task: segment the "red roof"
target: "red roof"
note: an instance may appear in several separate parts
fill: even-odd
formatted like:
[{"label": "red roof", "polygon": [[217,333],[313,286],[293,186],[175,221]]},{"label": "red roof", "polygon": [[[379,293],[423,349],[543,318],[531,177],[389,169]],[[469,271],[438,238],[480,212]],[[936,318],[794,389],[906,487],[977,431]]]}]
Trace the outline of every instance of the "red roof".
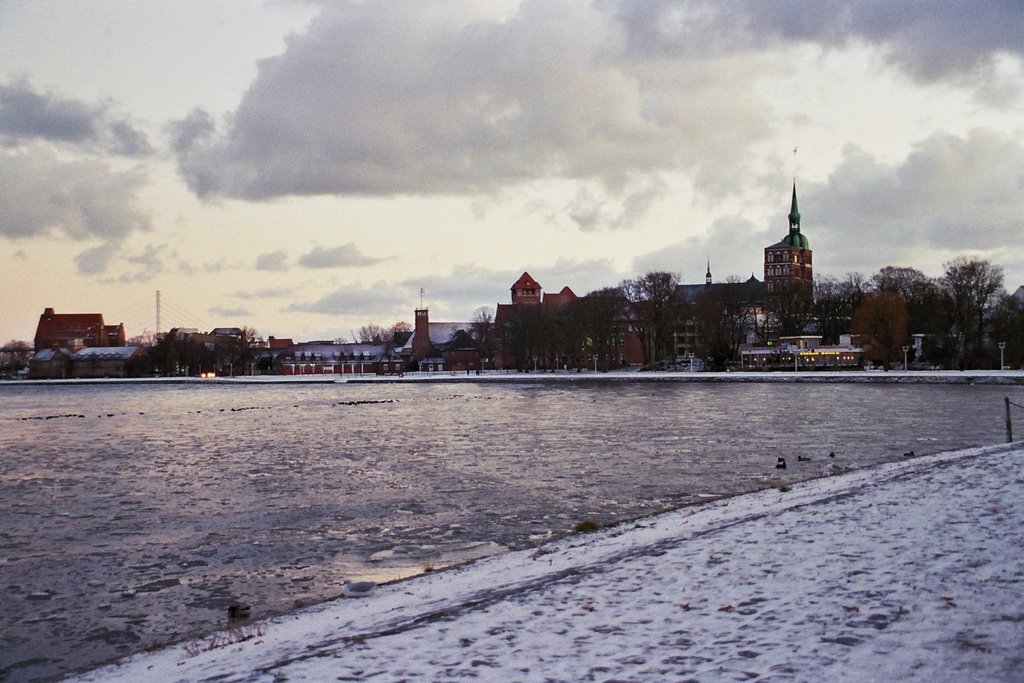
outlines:
[{"label": "red roof", "polygon": [[[53,308],[47,308],[40,317],[35,337],[35,346],[36,350],[55,347],[67,347],[69,340],[81,339],[85,346],[108,346],[107,328],[104,324],[102,314],[95,313],[73,314],[56,314]],[[117,330],[118,326],[112,326],[113,330]]]},{"label": "red roof", "polygon": [[561,291],[556,294],[550,293],[546,293],[543,300],[544,306],[559,308],[577,299],[577,295],[566,285]]},{"label": "red roof", "polygon": [[521,288],[531,288],[540,289],[541,287],[529,274],[528,272],[524,272],[520,278],[514,283],[510,289],[514,291]]}]

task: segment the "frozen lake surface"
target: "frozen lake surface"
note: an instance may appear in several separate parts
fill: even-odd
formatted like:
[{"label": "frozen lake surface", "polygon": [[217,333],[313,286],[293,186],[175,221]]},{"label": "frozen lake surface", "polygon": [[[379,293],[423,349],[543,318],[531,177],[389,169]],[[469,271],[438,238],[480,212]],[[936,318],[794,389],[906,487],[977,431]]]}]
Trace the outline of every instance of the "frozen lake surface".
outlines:
[{"label": "frozen lake surface", "polygon": [[[595,383],[580,384],[386,385],[70,385],[0,387],[5,410],[0,422],[0,681],[57,677],[119,656],[204,634],[225,625],[227,605],[238,600],[250,603],[257,618],[337,596],[345,578],[389,580],[510,548],[523,548],[568,532],[580,520],[615,521],[824,473],[827,468],[862,466],[900,458],[906,450],[922,454],[1003,440],[1003,395],[1020,396],[1021,388],[996,386]],[[778,455],[788,459],[786,471],[774,468]]]}]

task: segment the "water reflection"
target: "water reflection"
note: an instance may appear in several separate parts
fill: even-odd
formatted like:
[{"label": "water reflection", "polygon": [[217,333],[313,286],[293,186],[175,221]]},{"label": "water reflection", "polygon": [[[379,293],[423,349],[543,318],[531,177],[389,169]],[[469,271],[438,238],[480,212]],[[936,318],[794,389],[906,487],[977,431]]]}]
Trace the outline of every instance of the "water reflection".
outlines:
[{"label": "water reflection", "polygon": [[[286,385],[282,386],[158,385],[5,387],[0,447],[0,583],[4,595],[0,623],[0,679],[18,680],[51,676],[222,627],[229,603],[243,599],[262,617],[338,595],[344,578],[390,579],[509,548],[521,548],[569,531],[581,519],[621,520],[712,497],[757,489],[776,482],[820,476],[828,465],[859,467],[899,457],[909,449],[920,454],[1002,440],[1002,387],[963,386],[779,385],[589,383],[577,385]],[[781,454],[791,465],[782,472],[773,466]]]}]

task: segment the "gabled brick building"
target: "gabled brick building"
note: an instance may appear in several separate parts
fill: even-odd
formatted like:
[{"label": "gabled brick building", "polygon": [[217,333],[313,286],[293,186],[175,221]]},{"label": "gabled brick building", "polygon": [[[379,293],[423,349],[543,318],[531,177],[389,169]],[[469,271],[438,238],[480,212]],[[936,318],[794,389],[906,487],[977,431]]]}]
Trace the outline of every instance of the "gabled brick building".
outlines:
[{"label": "gabled brick building", "polygon": [[495,326],[497,345],[494,364],[497,369],[540,370],[595,368],[604,370],[636,364],[642,361],[642,350],[634,332],[630,329],[625,316],[625,303],[622,297],[595,296],[579,297],[567,285],[556,293],[544,293],[541,285],[527,271],[510,287],[511,303],[496,304]]},{"label": "gabled brick building", "polygon": [[476,372],[482,370],[481,352],[471,332],[473,325],[468,322],[430,322],[428,308],[415,309],[415,323],[413,332],[398,351],[407,362],[407,368],[428,371]]},{"label": "gabled brick building", "polygon": [[123,323],[116,325],[105,325],[102,314],[95,313],[77,314],[56,314],[53,307],[47,307],[40,317],[34,341],[35,350],[62,348],[75,350],[86,347],[108,347],[125,346],[126,340]]}]

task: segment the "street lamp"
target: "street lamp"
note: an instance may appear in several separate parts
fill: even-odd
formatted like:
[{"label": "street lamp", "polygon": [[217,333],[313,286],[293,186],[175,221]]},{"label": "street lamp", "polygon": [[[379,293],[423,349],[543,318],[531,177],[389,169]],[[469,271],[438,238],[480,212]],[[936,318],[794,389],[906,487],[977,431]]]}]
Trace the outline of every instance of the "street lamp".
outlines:
[{"label": "street lamp", "polygon": [[907,354],[909,350],[910,347],[906,345],[905,344],[902,348],[904,356],[904,371],[906,372],[908,368],[907,365],[908,365],[907,360]]},{"label": "street lamp", "polygon": [[1000,370],[1005,369],[1004,360],[1004,352],[1006,345],[1006,341],[997,343],[1000,351]]}]

